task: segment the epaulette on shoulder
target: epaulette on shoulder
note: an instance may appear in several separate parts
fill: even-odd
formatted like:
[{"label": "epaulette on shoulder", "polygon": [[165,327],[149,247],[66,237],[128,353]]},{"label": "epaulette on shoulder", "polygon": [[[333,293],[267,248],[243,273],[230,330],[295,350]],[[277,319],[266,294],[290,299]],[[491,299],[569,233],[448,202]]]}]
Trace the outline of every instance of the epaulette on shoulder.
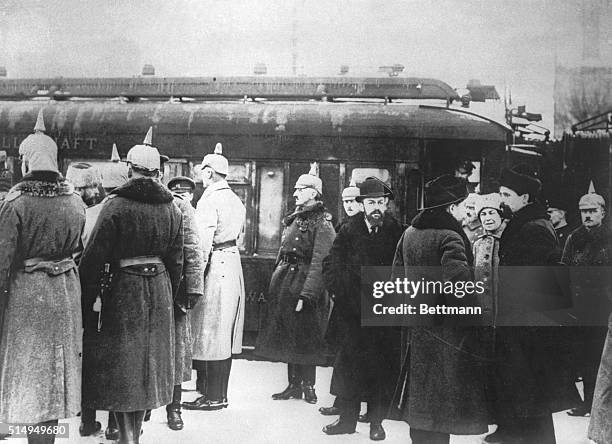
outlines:
[{"label": "epaulette on shoulder", "polygon": [[324,216],[325,220],[329,221],[331,222],[333,218],[333,217],[330,213],[326,212],[325,211]]},{"label": "epaulette on shoulder", "polygon": [[4,198],[5,201],[9,202],[14,200],[20,196],[22,195],[22,194],[21,190],[15,189],[11,189],[6,195]]}]

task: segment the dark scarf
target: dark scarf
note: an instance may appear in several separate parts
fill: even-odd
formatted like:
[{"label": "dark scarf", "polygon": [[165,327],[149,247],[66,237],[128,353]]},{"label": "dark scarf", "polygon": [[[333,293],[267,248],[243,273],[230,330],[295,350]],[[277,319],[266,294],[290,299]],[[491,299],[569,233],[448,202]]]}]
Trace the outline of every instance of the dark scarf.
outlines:
[{"label": "dark scarf", "polygon": [[136,178],[130,180],[122,186],[115,189],[109,193],[122,197],[140,202],[157,204],[164,203],[168,203],[173,201],[173,195],[166,187],[156,180],[149,178]]},{"label": "dark scarf", "polygon": [[[283,223],[287,226],[291,225],[295,219],[308,220],[319,220],[320,218],[327,217],[328,213],[323,203],[321,202],[316,202],[315,204],[307,207],[298,206],[293,213],[289,214],[284,218]],[[330,218],[331,221],[331,215]]]},{"label": "dark scarf", "polygon": [[463,241],[468,264],[473,266],[473,257],[471,244],[461,225],[451,214],[447,212],[445,208],[436,208],[434,209],[424,210],[417,214],[412,221],[411,224],[414,228],[421,229],[444,229],[453,231],[460,235]]},{"label": "dark scarf", "polygon": [[8,193],[18,192],[21,194],[40,197],[54,197],[62,195],[70,195],[74,193],[74,187],[62,177],[60,173],[49,171],[36,171],[26,174]]},{"label": "dark scarf", "polygon": [[548,220],[549,217],[544,206],[538,202],[533,202],[520,209],[515,213],[513,215],[505,229],[500,239],[500,248],[504,249],[509,239],[512,239],[515,235],[519,233],[523,226],[527,223],[535,220],[542,219]]}]

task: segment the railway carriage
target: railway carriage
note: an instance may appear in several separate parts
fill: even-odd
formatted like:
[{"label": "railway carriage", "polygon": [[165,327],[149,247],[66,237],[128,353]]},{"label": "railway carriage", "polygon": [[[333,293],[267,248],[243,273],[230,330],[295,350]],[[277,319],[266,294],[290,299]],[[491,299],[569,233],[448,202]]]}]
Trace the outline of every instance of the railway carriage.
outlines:
[{"label": "railway carriage", "polygon": [[447,84],[429,79],[254,79],[229,82],[214,78],[189,84],[182,93],[177,78],[173,87],[168,79],[123,82],[86,79],[67,81],[0,81],[0,162],[5,162],[4,182],[18,180],[20,175],[18,145],[31,132],[38,112],[43,107],[47,134],[57,140],[61,170],[65,172],[71,163],[85,161],[98,165],[103,173],[115,142],[123,159],[132,145],[140,143],[148,128],[153,126],[153,144],[171,159],[165,166],[164,182],[177,175],[196,176],[195,168],[219,141],[230,162],[228,181],[247,207],[244,233],[239,239],[247,294],[245,332],[246,345],[252,345],[265,317],[268,285],[280,242],[282,217],[293,208],[292,188],[299,175],[308,171],[310,162],[318,161],[325,203],[336,222],[343,217],[340,193],[352,181],[358,183],[372,174],[391,185],[395,193],[392,209],[401,221],[408,223],[422,205],[424,182],[440,174],[452,172],[459,161],[469,160],[476,164],[482,193],[494,190],[500,169],[507,163],[509,127],[450,104],[457,96]]}]

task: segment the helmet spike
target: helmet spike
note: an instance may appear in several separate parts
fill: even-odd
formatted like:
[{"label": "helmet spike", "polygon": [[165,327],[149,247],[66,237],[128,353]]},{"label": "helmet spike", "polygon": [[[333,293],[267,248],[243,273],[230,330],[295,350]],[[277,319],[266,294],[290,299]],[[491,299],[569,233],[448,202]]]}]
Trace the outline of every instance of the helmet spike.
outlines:
[{"label": "helmet spike", "polygon": [[153,129],[151,125],[148,130],[144,139],[143,142],[144,145],[152,146],[152,133]]},{"label": "helmet spike", "polygon": [[222,145],[219,141],[215,146],[214,150],[214,154],[218,154],[221,155],[222,153]]},{"label": "helmet spike", "polygon": [[43,113],[43,109],[41,108],[38,113],[36,123],[34,128],[34,132],[45,132],[46,130],[44,122]]},{"label": "helmet spike", "polygon": [[592,180],[591,179],[588,190],[588,194],[591,194],[596,193],[594,186],[594,184]]},{"label": "helmet spike", "polygon": [[113,162],[119,162],[120,160],[120,158],[116,144],[117,143],[113,143],[112,151],[110,160]]},{"label": "helmet spike", "polygon": [[308,174],[317,177],[319,177],[319,165],[317,162],[314,162],[310,163],[310,169]]}]

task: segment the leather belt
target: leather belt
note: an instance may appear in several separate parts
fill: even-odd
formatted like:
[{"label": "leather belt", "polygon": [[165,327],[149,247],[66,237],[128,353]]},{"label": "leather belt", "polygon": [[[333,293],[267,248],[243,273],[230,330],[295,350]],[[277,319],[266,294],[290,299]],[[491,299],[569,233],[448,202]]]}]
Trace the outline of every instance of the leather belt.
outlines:
[{"label": "leather belt", "polygon": [[119,268],[123,268],[135,265],[161,264],[164,264],[161,258],[157,256],[138,256],[138,257],[119,259],[118,264]]},{"label": "leather belt", "polygon": [[213,245],[213,251],[223,250],[224,249],[237,246],[236,240],[229,240],[231,241],[227,241],[216,244]]},{"label": "leather belt", "polygon": [[293,254],[284,254],[280,256],[280,260],[283,262],[291,264],[303,264],[307,265],[311,262],[306,260],[305,259]]},{"label": "leather belt", "polygon": [[43,262],[60,262],[64,260],[71,259],[73,258],[71,257],[57,258],[54,259],[38,257],[32,257],[34,258],[29,258],[24,260],[23,263],[24,268],[33,267]]}]

